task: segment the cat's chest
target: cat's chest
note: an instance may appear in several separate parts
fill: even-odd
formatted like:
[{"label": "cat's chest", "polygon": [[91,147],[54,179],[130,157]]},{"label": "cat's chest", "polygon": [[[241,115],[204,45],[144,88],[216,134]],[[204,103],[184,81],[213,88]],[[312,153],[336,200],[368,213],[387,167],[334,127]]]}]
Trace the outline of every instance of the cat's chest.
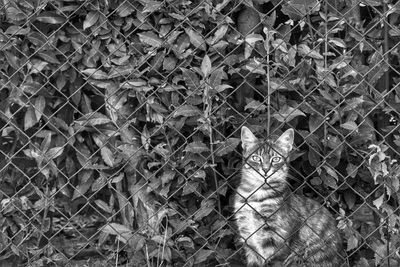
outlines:
[{"label": "cat's chest", "polygon": [[247,218],[251,218],[253,220],[264,220],[265,218],[276,217],[272,215],[278,214],[280,209],[279,201],[276,199],[265,199],[261,201],[252,201],[249,199],[242,199],[242,201],[236,201],[235,206],[235,211],[244,214]]}]

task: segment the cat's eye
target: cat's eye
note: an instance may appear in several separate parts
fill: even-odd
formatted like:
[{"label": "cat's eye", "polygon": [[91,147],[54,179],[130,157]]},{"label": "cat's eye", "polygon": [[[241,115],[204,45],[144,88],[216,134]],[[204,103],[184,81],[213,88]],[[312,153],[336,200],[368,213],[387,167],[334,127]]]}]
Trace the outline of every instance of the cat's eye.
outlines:
[{"label": "cat's eye", "polygon": [[271,162],[273,163],[277,163],[281,161],[282,158],[277,156],[275,156],[271,158]]},{"label": "cat's eye", "polygon": [[261,158],[257,155],[254,155],[250,158],[254,161],[257,162],[261,162]]}]

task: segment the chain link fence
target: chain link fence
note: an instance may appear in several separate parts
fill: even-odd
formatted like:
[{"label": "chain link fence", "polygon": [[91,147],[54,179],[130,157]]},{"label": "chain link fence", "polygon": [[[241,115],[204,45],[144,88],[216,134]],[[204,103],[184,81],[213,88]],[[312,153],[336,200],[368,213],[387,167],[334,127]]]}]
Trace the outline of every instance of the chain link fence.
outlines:
[{"label": "chain link fence", "polygon": [[363,0],[191,0],[124,1],[94,0],[1,0],[0,12],[0,266],[245,266],[244,245],[236,242],[240,235],[233,219],[233,197],[239,182],[244,161],[240,144],[240,128],[247,125],[258,137],[271,138],[290,128],[295,130],[288,183],[294,193],[317,201],[332,214],[342,239],[346,262],[343,266],[400,266],[399,168],[399,65],[400,7],[397,1]]}]

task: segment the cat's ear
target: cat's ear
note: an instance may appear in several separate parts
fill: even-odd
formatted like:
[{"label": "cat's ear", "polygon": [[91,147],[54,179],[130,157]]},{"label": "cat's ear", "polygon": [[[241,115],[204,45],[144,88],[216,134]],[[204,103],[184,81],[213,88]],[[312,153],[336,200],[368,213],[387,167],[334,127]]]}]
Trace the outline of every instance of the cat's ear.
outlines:
[{"label": "cat's ear", "polygon": [[241,130],[241,137],[242,147],[244,150],[248,150],[248,148],[256,143],[258,139],[257,138],[251,131],[250,129],[245,126],[243,126]]},{"label": "cat's ear", "polygon": [[290,152],[291,151],[293,147],[294,137],[294,130],[292,129],[288,129],[278,138],[276,142],[280,144],[282,146],[286,148],[284,149],[288,152]]}]

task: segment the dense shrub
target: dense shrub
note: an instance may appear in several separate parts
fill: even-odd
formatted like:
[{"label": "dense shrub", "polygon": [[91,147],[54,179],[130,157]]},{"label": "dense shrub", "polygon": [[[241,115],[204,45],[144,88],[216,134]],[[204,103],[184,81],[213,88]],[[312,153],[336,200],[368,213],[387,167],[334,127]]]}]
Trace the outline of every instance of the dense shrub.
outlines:
[{"label": "dense shrub", "polygon": [[182,0],[154,1],[4,0],[0,7],[0,152],[0,190],[1,206],[0,259],[38,266],[53,263],[60,265],[91,259],[93,267],[105,261],[149,266],[207,266],[235,262],[240,266],[240,248],[235,245],[235,229],[231,221],[230,197],[237,181],[241,163],[239,129],[245,124],[261,136],[276,135],[290,126],[296,130],[296,150],[292,157],[291,184],[296,192],[316,199],[328,207],[338,220],[350,264],[354,266],[399,266],[400,226],[399,208],[398,121],[399,8],[397,3],[385,3],[375,0],[356,1],[278,0],[231,1],[223,0]]}]

